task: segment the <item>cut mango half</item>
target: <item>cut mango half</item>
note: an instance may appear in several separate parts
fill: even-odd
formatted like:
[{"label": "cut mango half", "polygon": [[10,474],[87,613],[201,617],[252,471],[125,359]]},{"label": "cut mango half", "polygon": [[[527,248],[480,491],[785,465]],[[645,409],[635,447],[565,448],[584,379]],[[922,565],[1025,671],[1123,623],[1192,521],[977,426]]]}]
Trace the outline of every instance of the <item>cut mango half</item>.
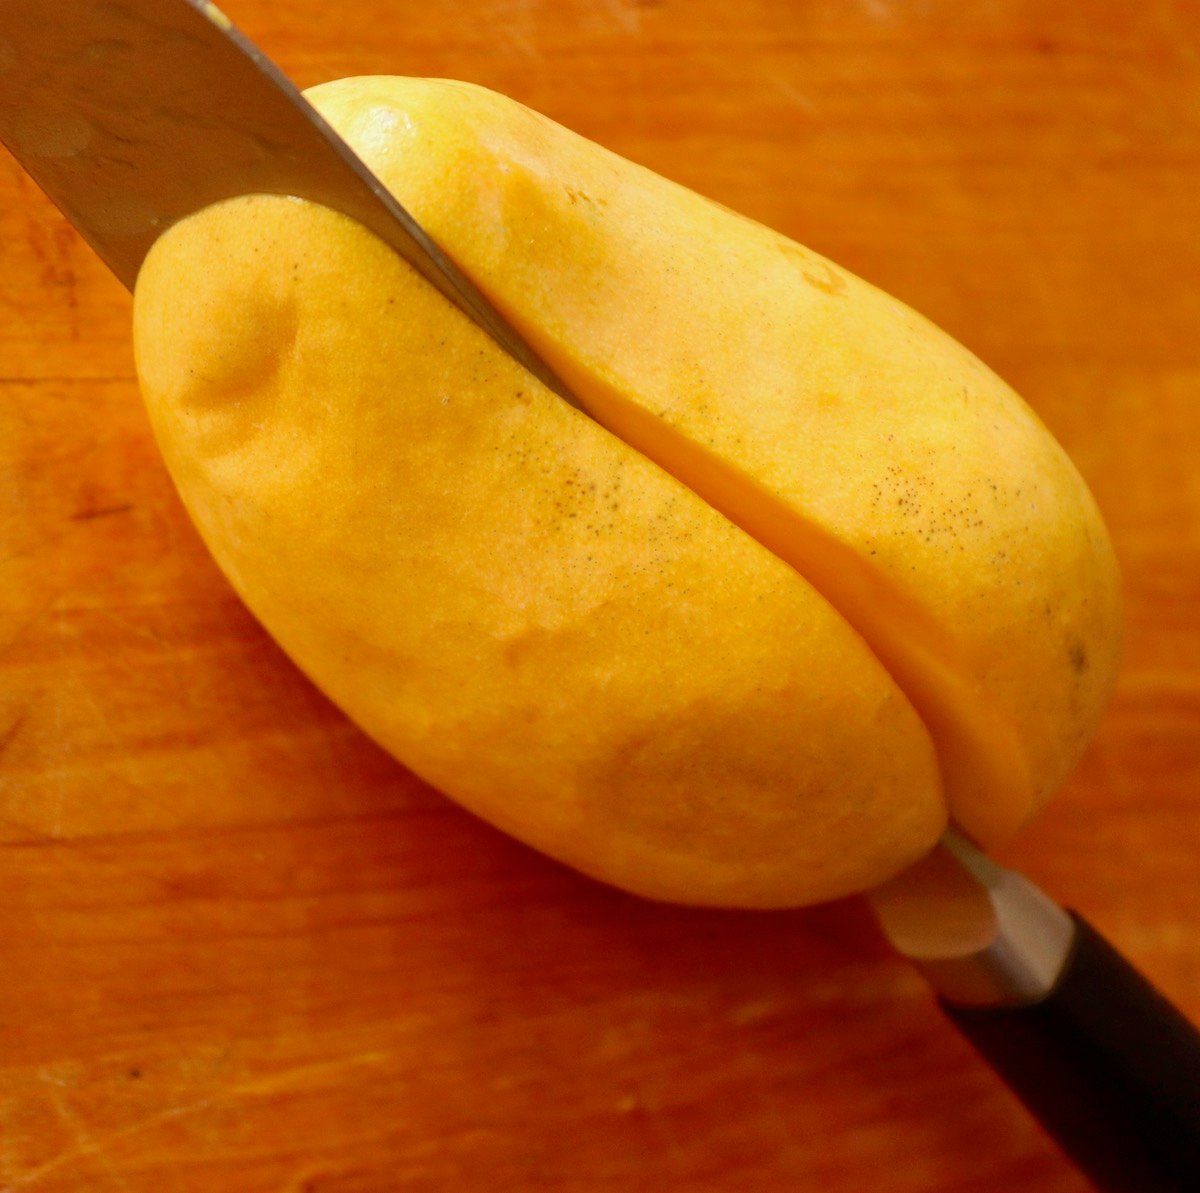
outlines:
[{"label": "cut mango half", "polygon": [[791,241],[607,152],[510,100],[465,83],[370,77],[317,87],[309,98],[580,399],[591,420],[543,388],[383,245],[347,218],[299,200],[257,195],[219,205],[170,230],[154,247],[136,287],[135,336],[141,384],[165,458],[195,522],[238,592],[289,653],[357,722],[418,774],[501,828],[587,873],[649,897],[704,904],[787,906],[833,898],[878,884],[931,849],[949,817],[985,846],[1005,841],[1061,782],[1091,737],[1114,680],[1120,639],[1119,587],[1111,545],[1085,483],[1030,409],[967,351],[899,303]]}]

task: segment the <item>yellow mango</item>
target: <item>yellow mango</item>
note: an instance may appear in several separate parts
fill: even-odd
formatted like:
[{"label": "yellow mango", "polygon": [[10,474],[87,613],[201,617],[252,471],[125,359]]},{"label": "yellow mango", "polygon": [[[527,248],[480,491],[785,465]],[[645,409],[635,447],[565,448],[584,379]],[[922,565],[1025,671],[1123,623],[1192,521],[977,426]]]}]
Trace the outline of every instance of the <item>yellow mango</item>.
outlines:
[{"label": "yellow mango", "polygon": [[1091,737],[1114,681],[1120,640],[1119,588],[1113,552],[1097,509],[1075,468],[1029,408],[965,349],[903,305],[805,248],[592,144],[506,98],[464,83],[366,77],[315,88],[310,98],[600,419],[808,577],[864,636],[903,687],[935,736],[953,816],[985,844],[1004,840],[1059,785]]},{"label": "yellow mango", "polygon": [[1091,734],[1115,672],[1119,612],[1112,550],[1083,482],[1026,406],[968,353],[896,302],[791,242],[606,152],[512,102],[465,84],[369,78],[319,87],[309,96],[384,181],[569,383],[597,422],[546,391],[381,243],[349,219],[304,201],[259,195],[217,205],[165,233],[142,268],[134,305],[140,383],[165,457],[191,515],[234,586],[292,658],[367,731],[424,778],[493,823],[571,865],[644,896],[696,903],[781,907],[832,898],[879,883],[930,849],[950,813],[985,843],[1004,839],[1059,782]]}]

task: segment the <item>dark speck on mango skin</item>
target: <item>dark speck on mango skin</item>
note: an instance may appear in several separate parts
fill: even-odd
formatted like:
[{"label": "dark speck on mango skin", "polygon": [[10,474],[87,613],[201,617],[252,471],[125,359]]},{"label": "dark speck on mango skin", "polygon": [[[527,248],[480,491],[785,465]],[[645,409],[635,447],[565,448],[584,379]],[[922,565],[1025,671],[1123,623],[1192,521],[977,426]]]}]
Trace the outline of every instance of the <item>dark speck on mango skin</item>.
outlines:
[{"label": "dark speck on mango skin", "polygon": [[1070,665],[1075,674],[1082,676],[1088,668],[1089,662],[1086,647],[1082,641],[1075,641],[1069,646],[1068,657]]}]

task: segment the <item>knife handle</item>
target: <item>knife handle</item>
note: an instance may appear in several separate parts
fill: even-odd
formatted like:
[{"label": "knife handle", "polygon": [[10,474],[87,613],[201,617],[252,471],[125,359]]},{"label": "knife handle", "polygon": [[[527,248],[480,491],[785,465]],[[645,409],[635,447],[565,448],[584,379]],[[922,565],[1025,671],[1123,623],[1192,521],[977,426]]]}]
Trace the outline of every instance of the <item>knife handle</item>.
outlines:
[{"label": "knife handle", "polygon": [[962,1006],[939,1000],[945,1013],[1099,1190],[1109,1193],[1196,1193],[1200,1188],[1200,1032],[1097,932],[1072,911],[1076,932],[1062,972],[1049,994],[1037,1003],[1006,1007]]}]

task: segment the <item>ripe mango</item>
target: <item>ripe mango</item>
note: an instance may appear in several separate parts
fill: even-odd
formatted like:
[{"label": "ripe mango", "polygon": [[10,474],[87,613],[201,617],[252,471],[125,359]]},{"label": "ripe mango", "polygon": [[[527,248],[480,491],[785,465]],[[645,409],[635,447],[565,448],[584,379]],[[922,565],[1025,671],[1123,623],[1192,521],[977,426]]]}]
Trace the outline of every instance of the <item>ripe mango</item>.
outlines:
[{"label": "ripe mango", "polygon": [[435,786],[503,829],[581,870],[645,896],[692,903],[769,907],[817,902],[874,886],[927,852],[951,817],[985,846],[1006,840],[1059,784],[1090,738],[1114,681],[1120,637],[1119,583],[1111,545],[1085,483],[1033,413],[970,353],[901,304],[799,245],[616,156],[506,98],[463,83],[371,77],[317,87],[309,98],[582,400],[590,419],[542,387],[388,249],[350,219],[300,199],[255,195],[217,205],[170,229],[153,248],[137,284],[134,323],[139,376],[160,446],[191,515],[236,590],[296,662],[372,736]]}]

